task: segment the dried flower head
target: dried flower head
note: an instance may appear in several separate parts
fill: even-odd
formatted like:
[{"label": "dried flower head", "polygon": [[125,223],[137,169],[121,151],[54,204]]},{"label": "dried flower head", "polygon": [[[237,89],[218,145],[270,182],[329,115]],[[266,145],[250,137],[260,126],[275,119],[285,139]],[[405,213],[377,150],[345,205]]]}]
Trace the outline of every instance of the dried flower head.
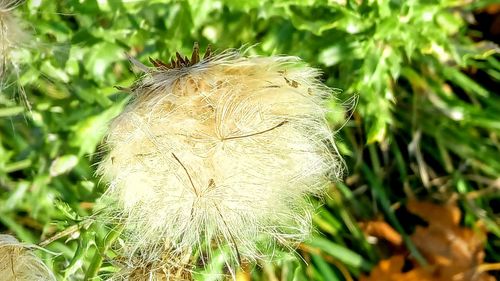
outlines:
[{"label": "dried flower head", "polygon": [[160,258],[155,261],[144,261],[140,255],[137,255],[128,259],[126,258],[120,257],[114,260],[115,266],[120,269],[120,271],[111,275],[107,280],[110,281],[142,281],[146,280],[151,281],[189,281],[193,280],[192,275],[192,269],[194,266],[189,262],[193,260],[190,252],[186,252],[182,255],[171,251],[165,250]]},{"label": "dried flower head", "polygon": [[139,256],[145,263],[160,261],[166,252],[180,256],[191,253],[203,260],[210,259],[210,248],[229,248],[228,265],[265,256],[277,245],[291,246],[307,237],[311,229],[311,214],[314,209],[307,196],[321,194],[331,179],[337,178],[342,169],[325,116],[324,100],[332,91],[318,80],[319,71],[306,66],[295,57],[280,56],[266,57],[245,57],[239,50],[229,50],[213,56],[209,48],[202,60],[196,43],[191,58],[183,57],[178,53],[170,63],[152,59],[153,67],[148,67],[131,58],[131,61],[146,74],[130,89],[134,99],[122,114],[111,123],[106,141],[109,152],[97,170],[110,185],[101,201],[109,206],[106,214],[118,218],[125,227],[123,238],[123,251],[127,257]]},{"label": "dried flower head", "polygon": [[27,31],[22,26],[21,22],[13,13],[14,9],[24,1],[21,0],[0,0],[0,77],[4,76],[8,65],[16,67],[15,63],[12,59],[12,51],[16,49],[22,43],[26,42],[29,36]]},{"label": "dried flower head", "polygon": [[28,246],[21,244],[13,237],[9,235],[0,235],[0,279],[3,281],[51,281],[56,279],[53,275],[37,256],[32,253]]}]

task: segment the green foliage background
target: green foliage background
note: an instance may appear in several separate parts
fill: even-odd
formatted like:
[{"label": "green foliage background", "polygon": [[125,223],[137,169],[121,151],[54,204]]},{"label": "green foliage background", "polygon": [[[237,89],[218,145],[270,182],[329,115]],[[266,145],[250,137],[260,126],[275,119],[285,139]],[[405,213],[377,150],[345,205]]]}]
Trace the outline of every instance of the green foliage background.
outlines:
[{"label": "green foliage background", "polygon": [[[422,1],[414,0],[347,0],[221,1],[207,0],[171,1],[161,0],[139,1],[111,0],[27,0],[16,12],[29,23],[34,37],[23,52],[20,77],[9,77],[9,87],[0,90],[0,232],[12,233],[24,242],[37,243],[65,230],[73,234],[50,243],[40,254],[62,281],[106,276],[117,269],[108,260],[114,256],[108,249],[110,238],[106,229],[99,226],[90,226],[82,219],[91,214],[92,205],[105,188],[94,175],[95,164],[99,159],[99,146],[108,122],[123,109],[129,95],[116,90],[114,86],[129,86],[136,79],[124,53],[130,54],[146,64],[148,57],[167,59],[177,51],[189,54],[194,41],[219,50],[256,44],[249,54],[286,54],[298,56],[308,63],[324,71],[324,80],[329,86],[344,90],[331,103],[332,112],[329,117],[348,168],[345,182],[334,184],[314,219],[317,227],[315,236],[298,251],[303,260],[288,256],[272,264],[260,264],[252,273],[254,280],[348,280],[368,271],[384,254],[380,248],[368,243],[356,221],[383,218],[404,236],[408,248],[415,258],[422,259],[407,237],[416,224],[402,207],[411,198],[422,198],[440,201],[457,198],[464,213],[463,224],[471,226],[480,219],[490,232],[486,246],[487,262],[500,261],[499,194],[500,152],[500,97],[498,93],[500,66],[497,46],[489,42],[472,39],[466,20],[472,11],[493,2],[457,0]],[[33,111],[27,112],[18,85],[23,88]],[[223,271],[223,264],[214,266],[213,271]],[[354,107],[353,97],[358,97],[358,104]]]}]

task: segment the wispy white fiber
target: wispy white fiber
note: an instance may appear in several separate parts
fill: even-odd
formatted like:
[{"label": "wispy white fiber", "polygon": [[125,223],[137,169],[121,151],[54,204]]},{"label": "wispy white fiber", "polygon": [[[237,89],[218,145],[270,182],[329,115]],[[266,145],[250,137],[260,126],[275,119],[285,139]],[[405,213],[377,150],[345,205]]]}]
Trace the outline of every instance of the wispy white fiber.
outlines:
[{"label": "wispy white fiber", "polygon": [[137,256],[142,264],[152,264],[167,260],[164,255],[182,257],[188,253],[195,255],[204,263],[211,258],[211,249],[226,247],[230,249],[227,261],[229,268],[242,260],[252,261],[271,255],[275,246],[292,247],[307,238],[311,230],[311,218],[314,208],[309,199],[311,195],[321,195],[331,180],[338,178],[342,171],[341,160],[335,149],[332,133],[325,119],[325,99],[329,98],[333,91],[318,81],[319,71],[307,66],[295,57],[284,56],[264,57],[246,57],[237,50],[229,50],[192,65],[169,67],[165,64],[152,68],[133,62],[146,72],[131,89],[134,99],[122,114],[111,123],[106,141],[108,153],[97,170],[110,185],[100,202],[107,218],[123,224],[125,228],[120,250],[131,263]]},{"label": "wispy white fiber", "polygon": [[16,66],[11,55],[14,50],[19,47],[20,44],[26,42],[29,34],[23,27],[21,21],[13,13],[14,9],[24,1],[20,0],[0,0],[0,78],[4,75],[7,70],[8,66]]}]

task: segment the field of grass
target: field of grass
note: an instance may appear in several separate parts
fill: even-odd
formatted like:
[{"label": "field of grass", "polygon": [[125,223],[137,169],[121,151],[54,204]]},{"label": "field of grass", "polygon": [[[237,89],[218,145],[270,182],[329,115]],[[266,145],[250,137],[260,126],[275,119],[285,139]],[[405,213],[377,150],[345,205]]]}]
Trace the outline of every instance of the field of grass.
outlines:
[{"label": "field of grass", "polygon": [[[315,230],[311,239],[299,246],[296,253],[277,253],[276,261],[247,264],[238,276],[239,280],[315,280],[319,281],[356,280],[369,273],[381,260],[401,254],[415,266],[431,266],[435,263],[412,235],[419,225],[425,227],[433,223],[408,207],[413,202],[432,202],[439,206],[458,206],[459,225],[450,226],[450,233],[458,235],[468,228],[484,236],[479,248],[467,248],[476,263],[466,270],[487,271],[496,278],[500,277],[500,51],[498,39],[475,26],[474,13],[495,14],[495,1],[440,0],[432,1],[283,0],[275,1],[188,0],[184,1],[153,0],[143,1],[107,0],[27,0],[11,12],[22,20],[31,37],[18,45],[9,57],[0,90],[0,233],[11,234],[24,243],[41,244],[45,249],[36,252],[60,280],[100,280],[118,270],[111,245],[115,238],[108,228],[89,219],[96,201],[106,189],[106,184],[95,175],[96,165],[102,158],[102,141],[109,122],[122,111],[130,96],[116,88],[131,86],[139,74],[133,72],[127,54],[148,65],[150,57],[167,60],[178,51],[187,55],[196,41],[202,46],[210,45],[217,51],[250,45],[249,55],[293,55],[323,72],[322,79],[332,90],[328,120],[336,135],[335,140],[347,166],[343,180],[332,183],[326,198],[316,199],[319,207],[314,217]],[[382,225],[381,233],[369,232],[366,226],[376,221]],[[389,241],[391,228],[403,239],[400,244]],[[225,272],[224,263],[212,265],[211,272]]]}]

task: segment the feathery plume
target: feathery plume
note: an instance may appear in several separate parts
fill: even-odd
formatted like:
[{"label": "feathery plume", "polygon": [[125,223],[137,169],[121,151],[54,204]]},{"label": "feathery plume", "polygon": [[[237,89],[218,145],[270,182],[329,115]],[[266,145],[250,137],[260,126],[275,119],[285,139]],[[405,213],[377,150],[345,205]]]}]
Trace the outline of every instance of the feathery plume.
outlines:
[{"label": "feathery plume", "polygon": [[55,277],[37,256],[32,253],[28,246],[21,244],[13,237],[9,235],[0,235],[0,279],[4,281],[55,281]]},{"label": "feathery plume", "polygon": [[124,112],[111,123],[106,140],[108,152],[97,170],[110,185],[100,201],[107,218],[116,218],[125,227],[121,245],[123,254],[131,261],[138,257],[143,264],[162,263],[166,252],[177,257],[191,254],[206,264],[213,248],[228,248],[227,264],[229,269],[243,260],[251,261],[271,255],[275,246],[292,247],[306,238],[311,230],[311,215],[314,210],[308,196],[322,194],[331,180],[338,178],[342,171],[342,163],[334,145],[332,133],[326,122],[324,101],[333,92],[318,80],[319,71],[303,64],[298,58],[286,56],[260,57],[247,57],[237,50],[228,50],[214,56],[209,47],[201,59],[198,44],[195,44],[191,58],[178,54],[168,63],[150,58],[153,67],[148,67],[131,58],[132,63],[145,73],[129,90],[134,98]]},{"label": "feathery plume", "polygon": [[0,77],[4,76],[7,70],[8,66],[16,66],[12,59],[11,52],[22,43],[26,42],[29,35],[27,31],[22,26],[21,22],[13,13],[14,9],[24,1],[20,0],[0,0]]}]

